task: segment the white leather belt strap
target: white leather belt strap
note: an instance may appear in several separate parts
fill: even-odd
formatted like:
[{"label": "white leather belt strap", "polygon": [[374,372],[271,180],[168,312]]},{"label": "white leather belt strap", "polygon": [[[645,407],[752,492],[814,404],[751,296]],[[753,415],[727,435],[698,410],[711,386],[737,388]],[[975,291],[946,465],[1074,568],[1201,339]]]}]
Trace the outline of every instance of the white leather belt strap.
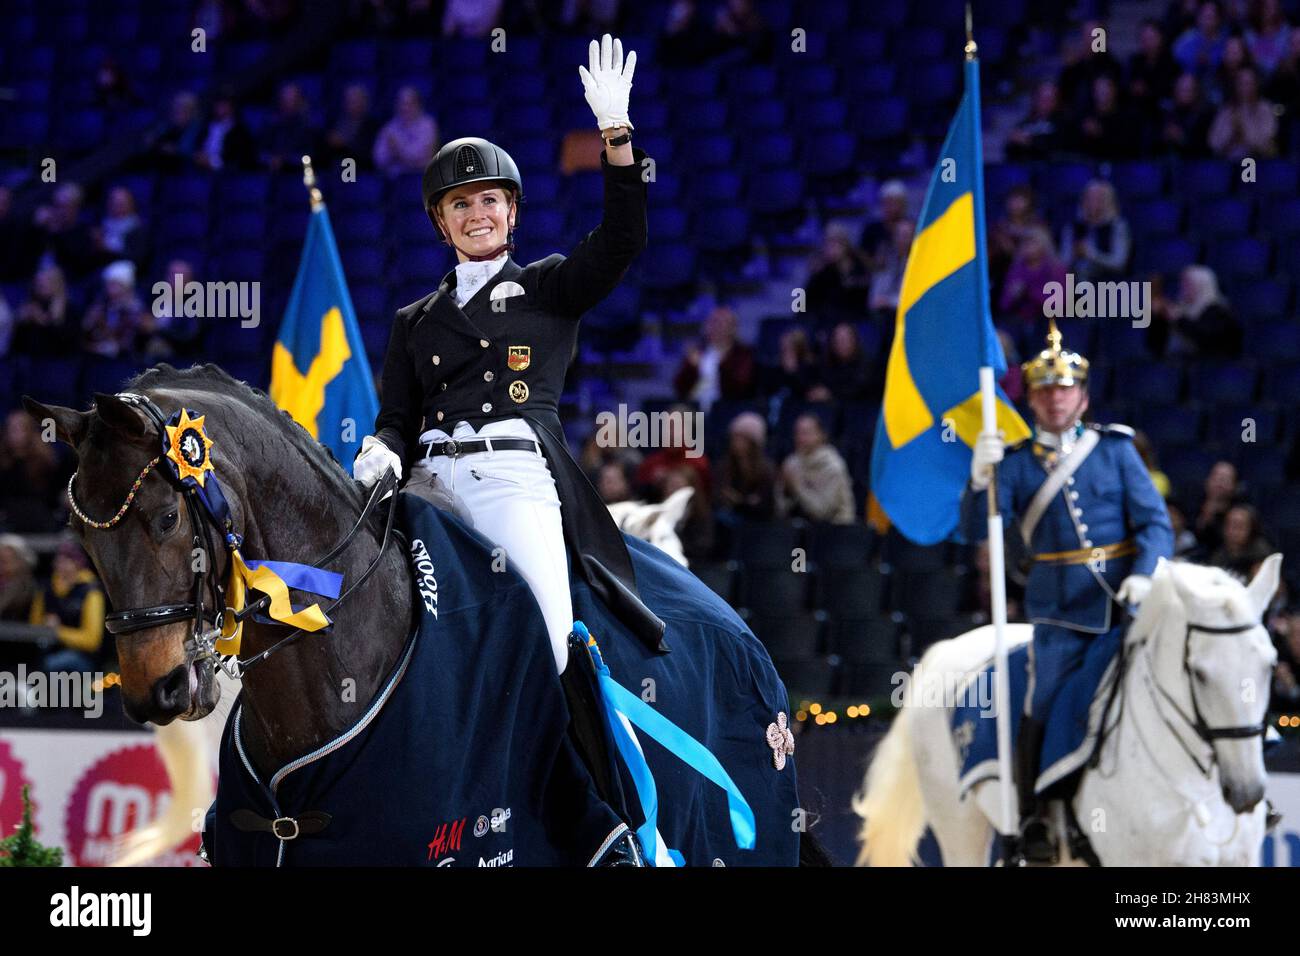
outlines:
[{"label": "white leather belt strap", "polygon": [[1057,464],[1035,494],[1020,521],[1020,532],[1024,544],[1029,548],[1033,533],[1051,501],[1097,445],[1101,435],[1095,430],[1090,428],[1085,430],[1068,455]]}]

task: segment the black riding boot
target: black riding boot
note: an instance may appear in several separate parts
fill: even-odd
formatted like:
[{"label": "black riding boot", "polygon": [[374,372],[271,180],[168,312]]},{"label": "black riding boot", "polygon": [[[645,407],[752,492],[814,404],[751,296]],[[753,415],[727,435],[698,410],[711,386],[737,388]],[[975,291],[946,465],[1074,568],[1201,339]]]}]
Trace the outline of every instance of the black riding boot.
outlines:
[{"label": "black riding boot", "polygon": [[1050,824],[1046,817],[1047,805],[1045,800],[1040,800],[1034,791],[1045,727],[1044,723],[1026,715],[1022,718],[1016,744],[1015,773],[1020,814],[1019,853],[1024,862],[1030,864],[1051,864],[1057,862],[1057,849]]}]

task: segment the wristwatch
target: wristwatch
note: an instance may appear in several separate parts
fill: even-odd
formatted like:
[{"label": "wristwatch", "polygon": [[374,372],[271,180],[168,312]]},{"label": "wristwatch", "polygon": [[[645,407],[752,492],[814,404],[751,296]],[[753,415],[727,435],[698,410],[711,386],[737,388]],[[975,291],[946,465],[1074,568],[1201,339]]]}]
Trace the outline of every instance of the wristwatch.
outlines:
[{"label": "wristwatch", "polygon": [[605,140],[606,145],[610,147],[618,147],[630,143],[631,139],[630,131],[628,128],[619,126],[609,128],[613,131],[622,131],[622,134],[613,138],[605,138],[602,130],[602,136]]}]

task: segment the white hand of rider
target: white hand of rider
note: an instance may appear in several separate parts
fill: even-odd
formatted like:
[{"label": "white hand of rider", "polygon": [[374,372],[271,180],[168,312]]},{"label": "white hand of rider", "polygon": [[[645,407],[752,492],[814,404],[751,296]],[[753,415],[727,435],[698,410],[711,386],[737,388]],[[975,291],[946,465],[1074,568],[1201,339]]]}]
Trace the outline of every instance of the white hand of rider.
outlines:
[{"label": "white hand of rider", "polygon": [[1150,577],[1138,574],[1133,574],[1125,578],[1118,589],[1117,596],[1120,601],[1131,606],[1139,606],[1151,590],[1152,584]]},{"label": "white hand of rider", "polygon": [[387,468],[391,467],[400,481],[402,474],[402,463],[400,457],[374,436],[367,436],[363,439],[362,448],[353,463],[353,478],[369,489],[382,477]]},{"label": "white hand of rider", "polygon": [[637,54],[630,50],[625,61],[621,41],[605,34],[600,43],[592,39],[589,48],[589,68],[579,67],[580,78],[583,84],[585,97],[596,118],[599,129],[603,130],[618,126],[633,129],[628,117],[628,103]]},{"label": "white hand of rider", "polygon": [[974,490],[981,491],[987,488],[991,481],[994,467],[1004,459],[1004,447],[1000,435],[981,433],[977,438],[974,446],[971,464],[971,485]]}]

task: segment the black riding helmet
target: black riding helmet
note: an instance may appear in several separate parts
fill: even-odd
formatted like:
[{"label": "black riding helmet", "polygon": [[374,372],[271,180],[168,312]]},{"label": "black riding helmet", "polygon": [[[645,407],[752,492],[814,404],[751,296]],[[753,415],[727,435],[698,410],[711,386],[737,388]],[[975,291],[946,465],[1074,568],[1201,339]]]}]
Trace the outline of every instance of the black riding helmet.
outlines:
[{"label": "black riding helmet", "polygon": [[477,182],[500,181],[512,190],[514,201],[519,202],[522,196],[522,183],[517,165],[506,151],[483,138],[467,137],[449,142],[440,149],[425,169],[422,181],[422,192],[425,211],[439,236],[445,238],[434,213],[437,203],[448,190],[464,185]]}]

